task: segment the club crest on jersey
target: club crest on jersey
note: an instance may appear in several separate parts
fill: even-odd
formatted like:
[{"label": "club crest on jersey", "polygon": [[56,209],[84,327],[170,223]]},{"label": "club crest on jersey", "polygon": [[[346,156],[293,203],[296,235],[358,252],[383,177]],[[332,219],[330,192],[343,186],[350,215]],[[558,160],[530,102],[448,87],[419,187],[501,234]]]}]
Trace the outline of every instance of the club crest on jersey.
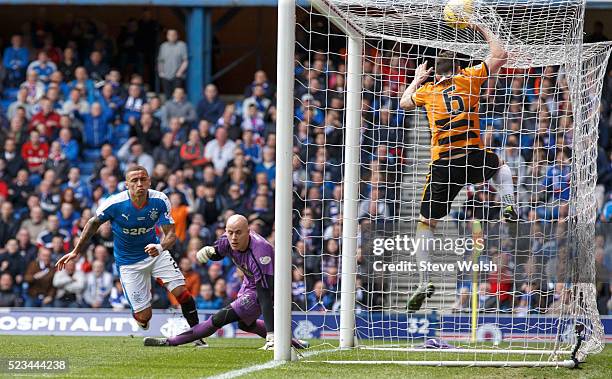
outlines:
[{"label": "club crest on jersey", "polygon": [[153,208],[149,213],[149,218],[150,216],[151,220],[156,220],[158,217],[159,212],[158,212],[157,208]]},{"label": "club crest on jersey", "polygon": [[270,263],[271,261],[271,257],[269,256],[262,256],[264,257],[260,257],[259,260],[261,264],[266,265]]},{"label": "club crest on jersey", "polygon": [[242,306],[246,306],[251,302],[251,298],[249,294],[245,294],[239,298],[239,301]]}]

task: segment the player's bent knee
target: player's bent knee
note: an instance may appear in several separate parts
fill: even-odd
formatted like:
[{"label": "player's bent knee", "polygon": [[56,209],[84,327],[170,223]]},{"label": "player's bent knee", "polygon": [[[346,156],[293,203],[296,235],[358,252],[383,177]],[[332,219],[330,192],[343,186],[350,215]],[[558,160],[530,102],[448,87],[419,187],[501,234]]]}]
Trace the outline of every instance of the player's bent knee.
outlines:
[{"label": "player's bent knee", "polygon": [[167,290],[177,297],[183,292],[186,291],[185,283],[185,279],[176,279],[178,280],[173,280],[166,283],[165,286]]}]

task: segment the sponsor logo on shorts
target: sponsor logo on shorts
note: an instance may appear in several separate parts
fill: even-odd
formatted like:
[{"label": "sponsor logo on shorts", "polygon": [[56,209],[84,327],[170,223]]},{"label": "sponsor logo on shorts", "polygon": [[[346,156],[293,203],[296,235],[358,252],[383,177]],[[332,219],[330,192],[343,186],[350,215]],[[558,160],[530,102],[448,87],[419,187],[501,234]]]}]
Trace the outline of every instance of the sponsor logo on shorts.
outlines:
[{"label": "sponsor logo on shorts", "polygon": [[259,260],[261,264],[266,265],[270,263],[272,259],[270,256],[262,256],[264,257],[260,257]]}]

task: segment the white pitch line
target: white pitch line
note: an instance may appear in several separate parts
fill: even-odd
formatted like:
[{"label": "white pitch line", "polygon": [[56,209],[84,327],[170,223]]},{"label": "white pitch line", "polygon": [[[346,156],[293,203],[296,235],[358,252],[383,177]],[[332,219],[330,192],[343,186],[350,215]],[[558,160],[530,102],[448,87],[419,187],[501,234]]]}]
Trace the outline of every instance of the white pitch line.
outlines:
[{"label": "white pitch line", "polygon": [[[230,379],[235,378],[254,372],[278,367],[287,363],[282,361],[268,361],[268,362],[261,364],[251,366],[240,369],[229,371],[225,373],[218,375],[209,377],[206,379]],[[303,358],[311,357],[322,353],[326,353],[335,351],[337,349],[329,349],[325,350],[322,350],[307,352],[301,354]]]}]

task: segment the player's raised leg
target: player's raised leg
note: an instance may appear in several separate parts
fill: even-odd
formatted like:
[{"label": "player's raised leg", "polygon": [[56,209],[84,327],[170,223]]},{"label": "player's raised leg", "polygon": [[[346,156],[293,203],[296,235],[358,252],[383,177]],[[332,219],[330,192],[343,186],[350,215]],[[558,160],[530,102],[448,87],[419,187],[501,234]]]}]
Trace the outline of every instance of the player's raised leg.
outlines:
[{"label": "player's raised leg", "polygon": [[514,192],[514,186],[511,169],[506,163],[502,163],[493,177],[492,180],[501,196],[503,211],[503,218],[508,222],[514,222],[518,221],[518,213],[516,208],[516,204]]},{"label": "player's raised leg", "polygon": [[[185,280],[183,275],[175,261],[166,249],[159,256],[155,257],[152,272],[152,276],[163,283],[167,290],[173,294],[180,305],[183,316],[191,328],[199,324],[199,319],[194,298],[185,286]],[[195,343],[197,347],[207,347],[206,341],[201,340],[196,340]]]},{"label": "player's raised leg", "polygon": [[219,311],[202,323],[196,325],[190,329],[174,337],[168,338],[154,338],[148,337],[144,339],[144,346],[176,346],[184,344],[208,337],[214,334],[217,330],[230,323],[239,321],[240,319],[238,315],[230,304]]},{"label": "player's raised leg", "polygon": [[[417,266],[421,266],[422,262],[426,263],[430,262],[430,253],[429,251],[430,245],[429,241],[433,240],[435,228],[437,224],[437,220],[421,216],[417,228],[415,236],[417,243],[416,255],[417,261]],[[430,297],[434,294],[435,290],[434,284],[430,282],[429,271],[421,269],[419,269],[419,284],[416,290],[410,298],[408,302],[408,311],[413,312],[418,311],[421,307],[425,299]]]}]

